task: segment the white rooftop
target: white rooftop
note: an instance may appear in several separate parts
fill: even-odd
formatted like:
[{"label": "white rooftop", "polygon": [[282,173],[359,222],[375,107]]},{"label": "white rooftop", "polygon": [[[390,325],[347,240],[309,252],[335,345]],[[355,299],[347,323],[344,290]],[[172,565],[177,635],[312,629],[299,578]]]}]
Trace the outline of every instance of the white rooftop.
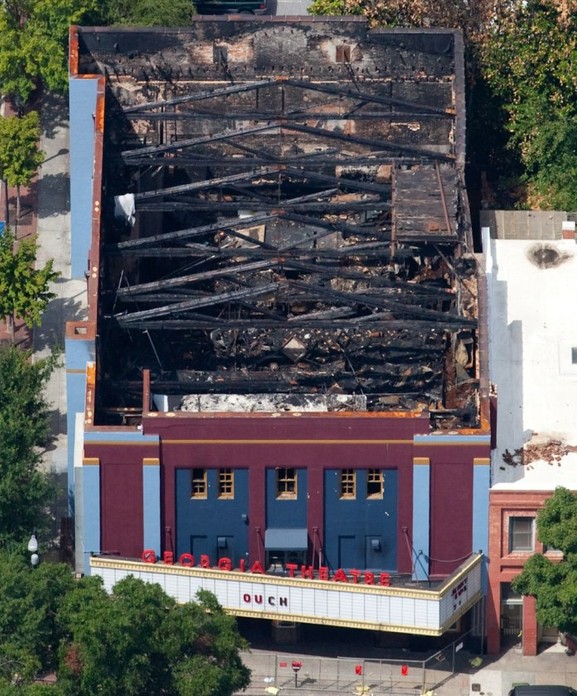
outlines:
[{"label": "white rooftop", "polygon": [[577,490],[577,243],[573,240],[557,240],[553,241],[490,239],[486,233],[483,239],[488,292],[490,378],[498,392],[497,448],[492,455],[492,488],[534,490],[551,490],[560,485]]}]

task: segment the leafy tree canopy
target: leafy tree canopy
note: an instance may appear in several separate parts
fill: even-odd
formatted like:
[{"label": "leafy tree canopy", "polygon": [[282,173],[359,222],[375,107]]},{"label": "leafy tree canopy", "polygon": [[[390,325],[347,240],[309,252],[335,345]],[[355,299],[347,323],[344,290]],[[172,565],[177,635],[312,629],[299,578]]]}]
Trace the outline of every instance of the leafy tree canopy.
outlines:
[{"label": "leafy tree canopy", "polygon": [[0,179],[5,179],[10,186],[19,186],[28,185],[36,173],[44,158],[44,153],[38,149],[38,141],[40,137],[40,120],[38,112],[32,111],[23,116],[0,117]]},{"label": "leafy tree canopy", "polygon": [[118,24],[152,26],[184,26],[189,25],[192,17],[195,13],[194,3],[190,0],[108,0],[105,4],[104,20],[108,24]]},{"label": "leafy tree canopy", "polygon": [[12,341],[14,341],[14,318],[20,318],[30,326],[40,325],[41,316],[49,301],[56,296],[50,289],[50,284],[59,277],[59,273],[53,270],[53,263],[50,259],[42,268],[35,268],[37,247],[36,237],[32,237],[16,240],[15,234],[8,227],[0,237],[0,316],[6,318],[10,329]]},{"label": "leafy tree canopy", "polygon": [[[76,582],[66,566],[44,564],[33,570],[12,558],[0,563],[0,655],[5,655],[4,663],[0,657],[0,696],[12,696],[10,685],[16,672],[21,680],[20,689],[28,689],[35,673],[53,669],[58,677],[55,686],[43,686],[45,696],[91,696],[96,693],[106,696],[230,696],[248,685],[250,673],[240,660],[239,651],[247,646],[237,631],[235,620],[224,612],[212,594],[201,591],[197,602],[179,605],[158,586],[129,577],[118,583],[108,595],[98,577],[87,577]],[[26,625],[18,626],[23,611],[26,615]],[[30,696],[37,695],[26,690],[17,692]]]},{"label": "leafy tree canopy", "polygon": [[45,387],[57,360],[54,356],[33,361],[30,354],[13,346],[1,346],[0,351],[0,544],[28,540],[32,530],[41,528],[45,519],[45,509],[49,487],[46,475],[38,470],[41,449],[48,443],[50,429],[49,418],[49,405],[44,396]]},{"label": "leafy tree canopy", "polygon": [[553,562],[541,554],[535,554],[526,562],[522,572],[513,582],[513,588],[521,594],[535,596],[537,619],[543,625],[558,627],[561,632],[577,633],[577,495],[560,486],[538,514],[537,521],[538,537],[544,544],[563,552],[563,559],[558,562]]},{"label": "leafy tree canopy", "polygon": [[573,2],[555,2],[551,0],[530,0],[512,4],[510,12],[502,12],[490,27],[489,40],[483,44],[480,54],[484,77],[502,102],[508,114],[507,128],[510,134],[510,145],[519,152],[525,167],[525,179],[534,192],[534,203],[544,208],[575,209],[577,204],[577,13]]},{"label": "leafy tree canopy", "polygon": [[69,568],[64,565],[41,564],[37,569],[32,569],[23,554],[3,554],[0,558],[0,696],[3,696],[2,681],[9,682],[18,681],[29,682],[40,672],[50,669],[54,663],[55,654],[54,649],[61,637],[55,619],[64,596],[73,588],[74,580]]},{"label": "leafy tree canopy", "polygon": [[9,0],[0,4],[0,93],[6,95],[19,104],[26,102],[36,87],[43,86],[49,90],[66,91],[68,78],[67,67],[68,33],[70,24],[93,23],[99,16],[99,0]]},{"label": "leafy tree canopy", "polygon": [[474,3],[470,3],[465,0],[372,0],[368,2],[364,0],[313,0],[308,12],[317,15],[360,15],[366,17],[372,26],[405,27],[449,27],[462,28],[467,36],[478,36],[480,28],[485,25],[493,10],[493,3],[489,0],[478,0]]}]

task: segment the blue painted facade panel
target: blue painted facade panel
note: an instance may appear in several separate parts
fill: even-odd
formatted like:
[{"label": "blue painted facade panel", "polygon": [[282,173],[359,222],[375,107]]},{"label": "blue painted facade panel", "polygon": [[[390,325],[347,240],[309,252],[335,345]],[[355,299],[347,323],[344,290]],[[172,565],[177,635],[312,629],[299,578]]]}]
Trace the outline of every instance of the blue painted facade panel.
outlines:
[{"label": "blue painted facade panel", "polygon": [[306,469],[296,469],[297,485],[297,498],[277,498],[277,469],[266,469],[266,528],[307,528],[308,477]]},{"label": "blue painted facade panel", "polygon": [[[481,551],[487,559],[488,554],[489,516],[490,462],[486,464],[475,464],[473,468],[473,491],[472,512],[473,518],[472,541],[472,548],[473,552]],[[485,567],[482,577],[482,583],[483,591],[487,590],[487,573]]]},{"label": "blue painted facade panel", "polygon": [[141,444],[159,444],[159,435],[145,435],[139,430],[131,430],[125,429],[113,431],[87,431],[84,435],[84,439],[86,443],[102,443],[107,442],[120,443],[129,442]]},{"label": "blue painted facade panel", "polygon": [[161,510],[160,503],[161,499],[160,488],[160,465],[147,464],[143,466],[143,509],[144,513],[143,526],[143,549],[152,549],[156,552],[157,556],[161,556]]},{"label": "blue painted facade panel", "polygon": [[398,502],[398,471],[393,469],[384,470],[384,490],[382,499],[367,498],[367,470],[356,470],[356,499],[341,499],[340,494],[340,470],[326,470],[324,484],[325,492],[324,511],[325,519],[324,563],[332,569],[341,568],[349,568],[386,571],[393,572],[397,570]]},{"label": "blue painted facade panel", "polygon": [[69,370],[85,370],[87,362],[95,361],[95,343],[93,339],[79,338],[67,338],[65,344],[66,368]]},{"label": "blue painted facade panel", "polygon": [[414,556],[413,561],[413,579],[422,581],[428,579],[429,573],[430,538],[430,464],[418,464],[413,466],[413,527],[412,531]]},{"label": "blue painted facade panel", "polygon": [[208,491],[206,499],[191,499],[191,469],[177,469],[175,482],[176,500],[176,557],[183,553],[192,553],[198,561],[200,554],[208,554],[214,564],[221,557],[231,558],[236,565],[241,558],[246,558],[248,551],[248,518],[243,519],[243,515],[248,515],[248,469],[234,469],[234,499],[222,499],[218,497],[218,469],[207,469],[207,487]]},{"label": "blue painted facade panel", "polygon": [[100,501],[100,465],[91,464],[82,466],[81,474],[82,478],[81,488],[82,488],[83,528],[84,572],[90,574],[89,564],[88,566],[90,553],[99,553],[101,549]]},{"label": "blue painted facade panel", "polygon": [[71,278],[82,279],[88,266],[88,258],[91,239],[95,136],[95,120],[97,89],[98,83],[96,79],[77,79],[73,78],[69,80],[70,120],[70,195],[71,217]]},{"label": "blue painted facade panel", "polygon": [[68,442],[67,463],[68,485],[69,491],[72,495],[74,488],[74,444],[76,440],[76,417],[78,413],[84,413],[85,407],[86,383],[86,363],[94,360],[95,350],[94,340],[66,339],[65,344],[66,386],[67,408],[67,430]]}]

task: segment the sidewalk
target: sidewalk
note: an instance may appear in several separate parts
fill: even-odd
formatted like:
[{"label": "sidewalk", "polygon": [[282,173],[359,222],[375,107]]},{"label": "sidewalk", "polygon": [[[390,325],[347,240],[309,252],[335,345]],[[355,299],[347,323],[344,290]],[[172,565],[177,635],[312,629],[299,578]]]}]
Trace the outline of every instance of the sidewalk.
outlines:
[{"label": "sidewalk", "polygon": [[[16,222],[16,188],[8,188],[9,210],[9,225],[19,239],[33,235],[38,236],[37,266],[42,266],[51,258],[55,269],[61,276],[50,288],[55,295],[46,308],[40,326],[29,329],[21,321],[16,324],[16,342],[18,346],[32,349],[36,358],[46,357],[53,350],[61,351],[61,365],[54,372],[47,386],[46,397],[51,406],[51,428],[54,438],[52,445],[43,453],[43,467],[50,474],[57,491],[51,505],[55,526],[52,533],[54,541],[58,537],[61,520],[69,515],[67,483],[66,378],[64,359],[65,326],[67,321],[84,319],[86,314],[86,280],[71,280],[70,248],[71,244],[69,188],[69,159],[68,96],[46,95],[34,106],[40,111],[42,132],[39,147],[45,154],[44,161],[30,187],[21,187],[21,216]],[[0,318],[0,340],[9,338],[5,324]],[[4,192],[0,191],[0,219],[4,218]],[[8,115],[7,105],[3,104],[0,113]]]},{"label": "sidewalk", "polygon": [[[282,650],[253,650],[243,654],[243,662],[253,671],[251,684],[243,696],[263,696],[274,693],[277,687],[279,696],[341,696],[345,694],[372,696],[394,695],[403,696],[411,694],[421,696],[421,690],[416,682],[408,680],[404,682],[400,674],[394,682],[371,683],[370,678],[352,677],[348,679],[342,676],[345,671],[341,665],[341,677],[333,681],[317,679],[313,669],[307,669],[311,662],[311,654],[305,654],[300,658],[297,645],[294,652],[286,653]],[[510,648],[499,656],[483,656],[480,666],[467,665],[467,671],[449,676],[433,690],[434,696],[506,696],[514,684],[522,683],[535,684],[559,684],[577,688],[577,656],[566,656],[563,645],[554,644],[535,657],[523,657],[520,648]],[[295,658],[302,660],[303,668],[297,679],[298,687],[294,687],[289,661]],[[285,670],[275,670],[275,655],[285,656],[289,667]],[[323,657],[323,662],[335,660],[334,674],[339,674],[336,658]],[[406,662],[411,662],[408,654]],[[432,678],[428,675],[427,682]]]},{"label": "sidewalk", "polygon": [[552,645],[535,657],[523,656],[520,648],[511,648],[495,659],[487,655],[481,666],[470,674],[458,674],[434,692],[439,696],[464,696],[475,692],[487,696],[506,696],[513,685],[518,683],[537,684],[558,684],[577,688],[577,657],[567,656],[562,645],[558,643]]},{"label": "sidewalk", "polygon": [[[64,354],[66,322],[86,319],[86,280],[71,280],[71,233],[70,212],[68,96],[44,95],[39,105],[42,132],[40,146],[46,155],[36,180],[37,196],[37,236],[38,242],[37,265],[42,267],[49,259],[53,260],[53,268],[60,273],[60,278],[50,287],[55,296],[49,303],[43,315],[41,325],[32,330],[32,345],[35,358],[45,357],[55,349],[60,351],[60,365],[54,371],[46,387],[45,395],[51,406],[51,430],[54,438],[52,444],[43,454],[43,467],[50,475],[55,491],[50,507],[54,523],[52,538],[54,542],[62,541],[63,530],[68,528],[68,519],[70,515],[68,487],[68,454],[66,372]],[[60,549],[62,561],[67,558],[68,547],[64,545]]]}]

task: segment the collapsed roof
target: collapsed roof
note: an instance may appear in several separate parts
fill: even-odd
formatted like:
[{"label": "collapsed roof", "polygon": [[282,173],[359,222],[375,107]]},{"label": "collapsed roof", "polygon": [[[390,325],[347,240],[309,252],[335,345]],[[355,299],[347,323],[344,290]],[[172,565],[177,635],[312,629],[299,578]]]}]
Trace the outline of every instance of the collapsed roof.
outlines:
[{"label": "collapsed roof", "polygon": [[[267,403],[318,404],[350,404],[368,411],[429,409],[436,427],[474,426],[478,421],[477,290],[464,176],[464,95],[461,35],[449,30],[368,30],[365,21],[357,18],[200,18],[185,30],[82,28],[79,33],[79,73],[107,76],[101,280],[99,303],[99,377],[97,417],[102,423],[126,422],[127,413],[139,413],[144,368],[151,370],[151,391],[172,401],[188,395],[215,395],[210,407],[221,411],[257,398]],[[334,395],[359,395],[360,400],[330,399]]]}]

